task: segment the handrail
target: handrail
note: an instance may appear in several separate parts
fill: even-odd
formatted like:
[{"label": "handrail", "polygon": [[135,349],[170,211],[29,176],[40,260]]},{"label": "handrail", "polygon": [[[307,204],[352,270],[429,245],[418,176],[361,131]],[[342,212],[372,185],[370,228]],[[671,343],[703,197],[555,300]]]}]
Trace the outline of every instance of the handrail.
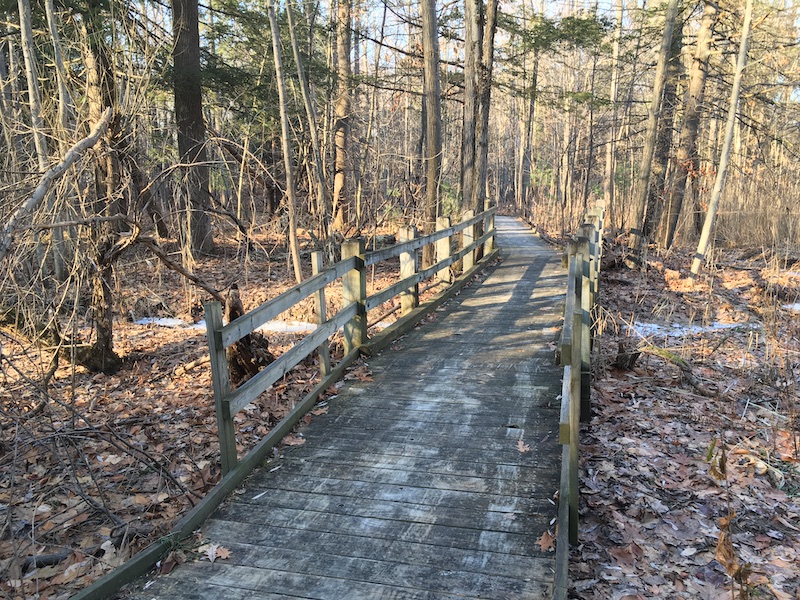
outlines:
[{"label": "handrail", "polygon": [[600,202],[586,214],[579,236],[569,241],[566,253],[568,261],[568,275],[563,327],[559,345],[560,363],[564,368],[559,425],[559,440],[563,447],[558,510],[558,531],[556,545],[556,561],[553,600],[567,600],[569,545],[578,543],[578,522],[579,480],[578,466],[580,421],[588,421],[590,414],[590,381],[592,337],[593,331],[592,315],[596,305],[603,239],[605,211],[604,202]]},{"label": "handrail", "polygon": [[[399,295],[403,298],[401,318],[411,317],[417,306],[417,285],[433,276],[449,284],[449,268],[463,258],[464,272],[472,270],[478,250],[484,248],[484,254],[490,255],[495,234],[494,223],[495,207],[476,215],[469,211],[461,222],[451,226],[448,218],[439,218],[436,232],[417,238],[412,227],[410,238],[387,248],[365,253],[362,241],[346,241],[342,247],[343,259],[227,324],[223,325],[222,306],[218,301],[205,304],[206,319],[223,475],[229,473],[238,463],[233,417],[305,358],[317,349],[327,372],[330,363],[327,347],[328,338],[344,329],[345,355],[372,345],[367,332],[366,313]],[[310,296],[314,295],[318,304],[325,287],[341,278],[345,306],[329,319],[322,318],[316,329],[236,389],[232,389],[228,372],[227,349],[266,323]],[[366,266],[400,257],[402,280],[371,295],[366,295]],[[423,270],[417,270],[418,249],[435,243],[437,262]],[[452,238],[463,231],[461,248],[451,255]],[[476,227],[482,221],[486,230],[479,238],[476,234]],[[321,256],[312,257],[318,267],[321,263]],[[404,228],[407,239],[409,228]]]}]

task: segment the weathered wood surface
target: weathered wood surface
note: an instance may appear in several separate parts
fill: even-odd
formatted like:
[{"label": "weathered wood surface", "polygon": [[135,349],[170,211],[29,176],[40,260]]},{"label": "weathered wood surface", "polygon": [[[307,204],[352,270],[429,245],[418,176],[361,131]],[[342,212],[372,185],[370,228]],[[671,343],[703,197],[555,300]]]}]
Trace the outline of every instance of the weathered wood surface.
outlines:
[{"label": "weathered wood surface", "polygon": [[[540,550],[537,540],[557,515],[552,496],[558,487],[561,457],[558,396],[561,391],[561,369],[553,362],[566,278],[560,266],[560,258],[512,218],[496,218],[504,259],[485,279],[436,312],[434,319],[396,342],[391,349],[369,360],[373,380],[347,382],[330,402],[328,411],[303,428],[306,444],[285,450],[284,455],[256,473],[206,523],[203,537],[232,550],[230,559],[189,563],[124,593],[126,597],[147,599],[286,598],[344,599],[544,599],[552,595],[554,554]],[[520,453],[519,440],[531,450]]]}]

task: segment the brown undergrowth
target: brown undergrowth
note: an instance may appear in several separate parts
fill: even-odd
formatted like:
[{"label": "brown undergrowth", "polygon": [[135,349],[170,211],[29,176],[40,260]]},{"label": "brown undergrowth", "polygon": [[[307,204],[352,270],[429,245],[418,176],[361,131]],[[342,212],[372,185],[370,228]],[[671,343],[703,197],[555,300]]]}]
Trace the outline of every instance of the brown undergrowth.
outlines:
[{"label": "brown undergrowth", "polygon": [[[205,331],[194,324],[202,315],[202,302],[211,299],[144,253],[130,257],[115,273],[116,300],[115,347],[125,364],[115,375],[93,374],[62,359],[52,374],[54,349],[26,340],[10,328],[0,328],[0,573],[0,598],[67,598],[169,531],[176,520],[220,480],[219,450]],[[245,256],[238,246],[221,244],[214,256],[198,258],[193,272],[219,291],[237,283],[247,311],[292,286],[282,235],[264,234]],[[239,456],[254,446],[319,380],[319,360],[314,354],[235,417]],[[384,263],[368,272],[368,289],[384,288],[398,279],[397,264]],[[301,339],[304,333],[269,333],[270,351],[277,356]],[[283,321],[313,322],[315,317],[310,298],[279,317]],[[325,292],[330,316],[342,304],[338,285],[332,283]],[[185,325],[135,324],[143,317],[181,317]],[[395,319],[388,304],[369,313],[370,322]],[[368,378],[366,367],[358,362],[345,378]],[[341,342],[331,344],[334,363],[341,358]],[[302,444],[302,438],[291,434],[283,444]],[[73,327],[72,336],[90,329],[79,324]],[[196,540],[203,556],[203,540]]]},{"label": "brown undergrowth", "polygon": [[[619,248],[606,254],[601,282],[597,340],[594,350],[593,416],[582,433],[580,544],[571,552],[571,598],[629,600],[649,598],[689,599],[800,598],[800,360],[800,313],[796,312],[800,285],[800,269],[764,252],[732,252],[718,255],[718,266],[694,285],[681,276],[689,256],[652,257],[646,274],[619,267]],[[640,353],[631,369],[629,358]]]}]

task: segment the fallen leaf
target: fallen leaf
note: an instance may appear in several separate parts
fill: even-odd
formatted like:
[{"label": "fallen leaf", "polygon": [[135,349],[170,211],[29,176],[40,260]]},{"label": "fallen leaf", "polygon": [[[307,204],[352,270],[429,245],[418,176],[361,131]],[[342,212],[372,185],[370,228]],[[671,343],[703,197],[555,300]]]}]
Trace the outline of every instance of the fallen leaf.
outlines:
[{"label": "fallen leaf", "polygon": [[301,437],[293,435],[289,435],[284,437],[282,441],[282,445],[292,446],[296,446],[304,444],[306,440]]},{"label": "fallen leaf", "polygon": [[211,543],[206,546],[205,551],[205,555],[208,560],[213,564],[217,558],[218,554],[219,545],[215,543]]},{"label": "fallen leaf", "polygon": [[550,532],[546,530],[536,541],[540,548],[543,552],[549,552],[555,550],[555,538]]}]

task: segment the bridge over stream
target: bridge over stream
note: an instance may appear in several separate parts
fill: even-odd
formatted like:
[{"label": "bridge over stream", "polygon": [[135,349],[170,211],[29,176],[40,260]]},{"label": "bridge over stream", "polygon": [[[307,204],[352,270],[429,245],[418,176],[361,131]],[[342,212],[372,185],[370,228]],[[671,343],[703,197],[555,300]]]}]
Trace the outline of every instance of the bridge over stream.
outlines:
[{"label": "bridge over stream", "polygon": [[129,599],[268,599],[291,598],[364,600],[485,598],[490,600],[551,598],[553,591],[555,554],[547,548],[547,529],[554,533],[562,453],[559,437],[559,411],[563,369],[554,362],[554,351],[560,334],[567,277],[560,256],[513,217],[496,217],[496,231],[502,259],[477,282],[434,312],[435,317],[368,360],[372,381],[345,381],[326,411],[301,428],[306,444],[289,448],[257,470],[211,515],[202,528],[203,537],[232,551],[226,560],[190,562],[178,566],[170,574],[141,579],[122,594]]}]

